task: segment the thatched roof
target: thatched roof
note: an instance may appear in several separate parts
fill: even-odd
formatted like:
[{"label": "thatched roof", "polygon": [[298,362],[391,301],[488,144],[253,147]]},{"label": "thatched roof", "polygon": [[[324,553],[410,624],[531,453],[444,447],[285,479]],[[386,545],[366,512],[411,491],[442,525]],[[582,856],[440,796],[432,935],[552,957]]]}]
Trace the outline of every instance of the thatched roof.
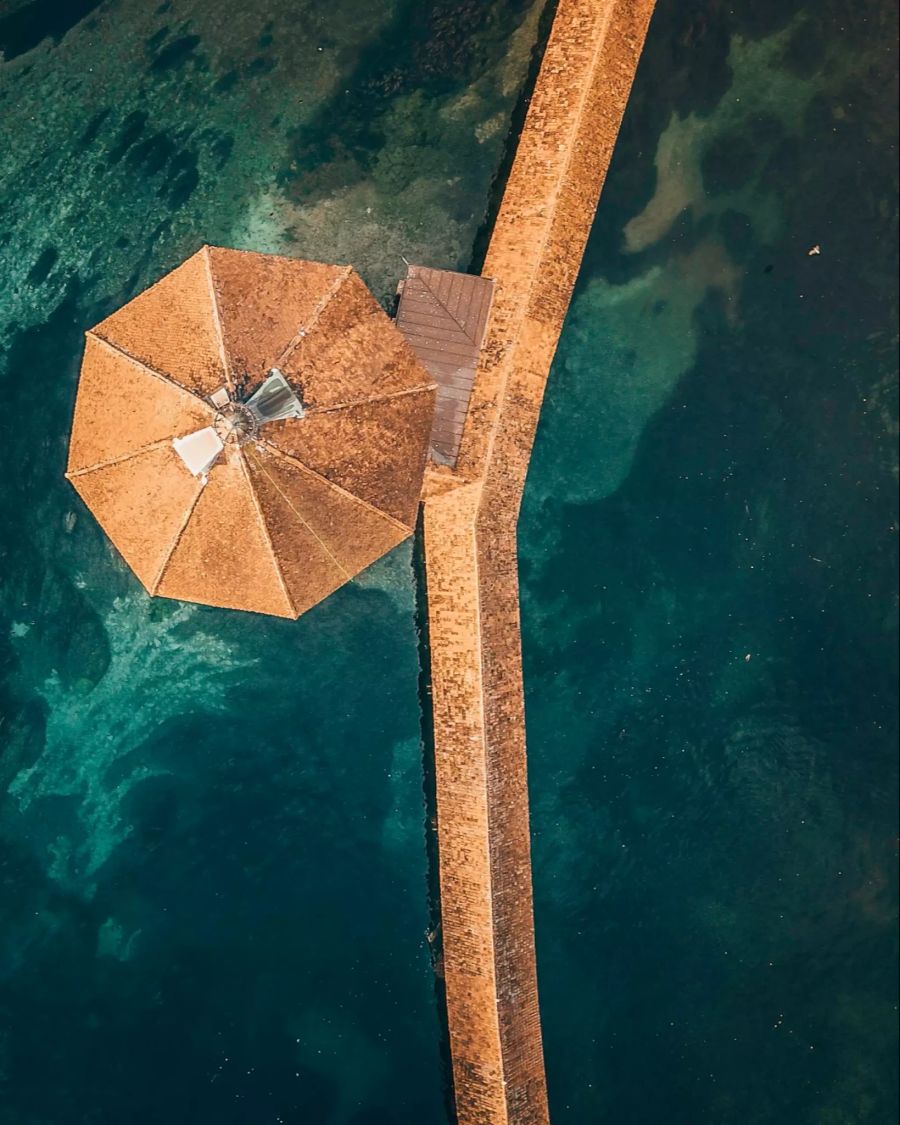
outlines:
[{"label": "thatched roof", "polygon": [[[434,407],[434,384],[404,339],[351,268],[206,247],[88,333],[73,426],[67,475],[150,594],[290,617],[298,616],[408,536],[414,527]],[[238,412],[274,368],[284,375],[304,414],[245,430],[228,423],[211,398]],[[195,444],[221,451],[206,474],[196,474],[172,441],[205,432]]]}]

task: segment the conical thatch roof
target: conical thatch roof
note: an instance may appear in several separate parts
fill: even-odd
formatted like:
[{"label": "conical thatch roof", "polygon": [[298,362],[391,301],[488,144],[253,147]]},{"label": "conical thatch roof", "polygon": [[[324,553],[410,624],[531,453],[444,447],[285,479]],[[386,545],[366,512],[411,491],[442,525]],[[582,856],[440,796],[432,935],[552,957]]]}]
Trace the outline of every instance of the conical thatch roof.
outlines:
[{"label": "conical thatch roof", "polygon": [[[411,534],[414,527],[434,407],[433,383],[404,339],[351,268],[207,247],[88,333],[66,474],[150,594],[295,618]],[[274,370],[286,380],[303,416],[234,427],[233,417]],[[217,454],[204,472],[186,460],[184,438]]]}]

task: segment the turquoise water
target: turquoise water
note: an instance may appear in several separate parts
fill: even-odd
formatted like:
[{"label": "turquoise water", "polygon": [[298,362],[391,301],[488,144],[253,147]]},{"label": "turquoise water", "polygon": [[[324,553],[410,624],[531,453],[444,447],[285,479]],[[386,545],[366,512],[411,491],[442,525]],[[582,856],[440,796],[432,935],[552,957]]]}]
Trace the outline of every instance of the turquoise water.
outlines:
[{"label": "turquoise water", "polygon": [[[312,1125],[439,1125],[447,1120],[442,1033],[425,933],[430,918],[411,546],[405,546],[295,624],[147,600],[61,477],[84,329],[206,242],[353,262],[387,302],[406,258],[465,269],[478,244],[539,29],[542,4],[518,0],[302,0],[256,3],[0,0],[0,375],[4,397],[0,448],[0,1124],[9,1125],[308,1122]],[[661,0],[554,373],[530,476],[521,536],[539,959],[551,1101],[555,1123],[878,1123],[896,1117],[896,365],[895,17],[886,4],[712,4]]]},{"label": "turquoise water", "polygon": [[521,534],[539,968],[553,1121],[560,1125],[607,1121],[641,1125],[884,1125],[897,1119],[897,790],[896,13],[884,4],[736,4],[734,8],[663,2],[657,13],[548,393],[528,486]]},{"label": "turquoise water", "polygon": [[327,1122],[331,1125],[416,1125],[446,1118],[440,1028],[426,929],[429,923],[412,550],[409,543],[296,624],[147,600],[62,477],[83,330],[206,242],[355,263],[384,300],[404,271],[402,258],[465,267],[486,214],[491,186],[538,32],[539,7],[522,0],[470,4],[299,0],[253,3],[94,3],[80,22],[66,5],[18,5],[19,20],[0,19],[0,184],[0,375],[3,387],[0,636],[0,1121],[7,1125]]}]

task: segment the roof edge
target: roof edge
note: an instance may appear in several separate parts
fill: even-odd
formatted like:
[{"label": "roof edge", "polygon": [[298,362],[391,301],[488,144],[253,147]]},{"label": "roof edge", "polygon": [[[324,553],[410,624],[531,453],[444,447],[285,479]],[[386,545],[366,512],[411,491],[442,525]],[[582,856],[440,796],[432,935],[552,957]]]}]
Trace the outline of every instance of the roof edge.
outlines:
[{"label": "roof edge", "polygon": [[225,246],[214,244],[204,243],[198,252],[212,250],[260,258],[269,258],[292,263],[321,265],[356,272],[352,264],[338,262],[322,261],[313,258],[297,257],[285,254],[271,253]]}]

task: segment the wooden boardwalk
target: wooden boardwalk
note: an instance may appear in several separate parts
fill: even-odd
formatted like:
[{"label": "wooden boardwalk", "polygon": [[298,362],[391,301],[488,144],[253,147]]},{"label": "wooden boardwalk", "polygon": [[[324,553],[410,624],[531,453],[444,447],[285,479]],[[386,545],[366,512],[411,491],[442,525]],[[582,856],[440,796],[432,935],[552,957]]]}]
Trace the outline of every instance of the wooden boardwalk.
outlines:
[{"label": "wooden boardwalk", "polygon": [[492,313],[453,467],[437,465],[428,471],[424,496],[425,557],[431,649],[440,886],[447,1012],[459,1125],[547,1125],[548,1110],[539,1017],[534,940],[516,542],[519,507],[544,390],[651,15],[654,0],[561,0],[482,273],[495,282]]},{"label": "wooden boardwalk", "polygon": [[396,323],[437,384],[436,408],[431,438],[431,457],[436,464],[455,467],[492,302],[494,286],[490,279],[449,271],[410,265],[406,279],[400,285],[400,298]]}]

